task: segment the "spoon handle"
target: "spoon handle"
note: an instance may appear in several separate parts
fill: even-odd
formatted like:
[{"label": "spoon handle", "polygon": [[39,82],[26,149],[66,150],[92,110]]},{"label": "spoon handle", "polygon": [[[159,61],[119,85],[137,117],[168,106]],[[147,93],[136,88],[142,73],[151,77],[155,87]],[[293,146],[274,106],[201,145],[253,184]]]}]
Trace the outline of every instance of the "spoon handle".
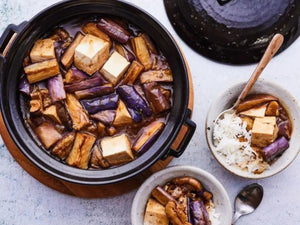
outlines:
[{"label": "spoon handle", "polygon": [[246,85],[242,91],[233,107],[233,109],[235,109],[239,106],[240,102],[244,100],[250,90],[264,69],[279,49],[283,43],[284,39],[283,35],[279,34],[275,34],[268,46],[264,54],[255,70]]},{"label": "spoon handle", "polygon": [[232,225],[234,225],[237,220],[242,216],[242,214],[238,212],[235,212],[235,213],[232,220]]}]

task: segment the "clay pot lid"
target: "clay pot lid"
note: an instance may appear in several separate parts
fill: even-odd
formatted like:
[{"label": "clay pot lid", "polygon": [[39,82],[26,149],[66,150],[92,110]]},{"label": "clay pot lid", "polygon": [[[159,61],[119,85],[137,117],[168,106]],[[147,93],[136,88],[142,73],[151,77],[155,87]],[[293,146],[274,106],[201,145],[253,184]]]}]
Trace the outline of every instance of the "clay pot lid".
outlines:
[{"label": "clay pot lid", "polygon": [[215,61],[232,64],[246,64],[258,62],[265,50],[270,40],[276,32],[284,35],[285,41],[279,52],[287,48],[296,40],[300,33],[300,1],[296,0],[219,0],[164,0],[165,7],[170,21],[172,25],[180,37],[192,48],[199,53]]}]

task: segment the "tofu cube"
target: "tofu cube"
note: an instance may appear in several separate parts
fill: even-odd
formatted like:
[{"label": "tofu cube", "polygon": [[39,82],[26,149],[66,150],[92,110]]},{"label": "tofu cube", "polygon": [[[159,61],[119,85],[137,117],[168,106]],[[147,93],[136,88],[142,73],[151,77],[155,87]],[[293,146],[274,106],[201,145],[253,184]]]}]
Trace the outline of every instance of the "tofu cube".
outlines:
[{"label": "tofu cube", "polygon": [[101,146],[103,157],[107,160],[110,165],[117,165],[119,164],[128,162],[134,159],[134,157],[131,150],[131,144],[128,138],[125,134],[123,134],[118,136],[112,137],[108,137],[103,139],[100,144]]},{"label": "tofu cube", "polygon": [[262,147],[262,148],[267,146],[276,140],[278,133],[278,128],[276,122],[276,117],[265,117],[261,118],[255,118],[252,131],[252,135],[251,144],[258,147]]},{"label": "tofu cube", "polygon": [[265,104],[259,107],[253,108],[252,108],[248,110],[241,112],[240,111],[240,115],[252,117],[257,117],[261,118],[265,116],[266,111],[267,107],[267,104]]},{"label": "tofu cube", "polygon": [[144,225],[169,225],[169,221],[167,216],[166,214],[165,207],[153,199],[151,197],[148,201],[144,218]]},{"label": "tofu cube", "polygon": [[100,69],[109,57],[109,43],[95,36],[88,34],[81,40],[81,41],[79,45],[77,46],[75,50],[74,61],[76,67],[90,75],[94,74],[96,71]]},{"label": "tofu cube", "polygon": [[115,85],[120,79],[127,70],[130,65],[130,63],[121,55],[117,52],[116,51],[112,53],[112,54],[106,63],[105,63],[100,72],[105,76],[105,78],[113,84]]},{"label": "tofu cube", "polygon": [[30,53],[30,56],[32,63],[40,62],[46,60],[54,59],[55,58],[54,41],[51,39],[40,39],[36,41]]},{"label": "tofu cube", "polygon": [[120,100],[118,106],[117,110],[116,111],[116,115],[113,124],[115,126],[121,126],[133,123],[131,116],[128,111],[127,108],[124,103]]}]

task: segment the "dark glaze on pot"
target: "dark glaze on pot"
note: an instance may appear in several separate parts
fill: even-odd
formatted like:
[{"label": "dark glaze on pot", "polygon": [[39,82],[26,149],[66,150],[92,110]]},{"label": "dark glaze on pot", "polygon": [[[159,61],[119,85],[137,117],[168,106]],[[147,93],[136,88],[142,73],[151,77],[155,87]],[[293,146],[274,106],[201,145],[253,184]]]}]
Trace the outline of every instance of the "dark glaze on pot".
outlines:
[{"label": "dark glaze on pot", "polygon": [[300,33],[300,25],[299,21],[300,11],[300,2],[296,0],[254,0],[250,1],[246,0],[189,0],[185,1],[177,0],[164,0],[165,7],[170,21],[172,25],[182,39],[192,48],[199,53],[207,57],[220,62],[232,64],[246,64],[258,62],[263,54],[268,44],[275,33],[281,33],[284,37],[285,41],[281,49],[282,52],[296,40]]}]

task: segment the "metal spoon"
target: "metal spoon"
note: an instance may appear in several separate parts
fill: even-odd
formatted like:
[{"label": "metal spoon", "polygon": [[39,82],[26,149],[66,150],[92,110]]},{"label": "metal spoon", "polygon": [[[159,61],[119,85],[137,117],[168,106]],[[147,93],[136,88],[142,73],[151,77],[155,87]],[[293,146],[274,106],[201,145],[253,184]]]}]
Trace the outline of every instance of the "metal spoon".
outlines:
[{"label": "metal spoon", "polygon": [[226,114],[226,113],[231,114],[235,113],[235,111],[238,107],[240,103],[244,100],[250,90],[261,74],[264,69],[279,49],[283,43],[284,39],[283,35],[279,34],[275,34],[268,46],[263,56],[260,61],[255,70],[248,81],[246,85],[239,96],[232,108],[226,110],[220,113],[215,121],[216,122]]},{"label": "metal spoon", "polygon": [[235,200],[235,213],[232,222],[232,224],[236,224],[235,223],[241,216],[246,215],[251,213],[258,207],[262,200],[263,196],[263,187],[257,183],[253,183],[253,184],[247,186],[240,191]]}]

